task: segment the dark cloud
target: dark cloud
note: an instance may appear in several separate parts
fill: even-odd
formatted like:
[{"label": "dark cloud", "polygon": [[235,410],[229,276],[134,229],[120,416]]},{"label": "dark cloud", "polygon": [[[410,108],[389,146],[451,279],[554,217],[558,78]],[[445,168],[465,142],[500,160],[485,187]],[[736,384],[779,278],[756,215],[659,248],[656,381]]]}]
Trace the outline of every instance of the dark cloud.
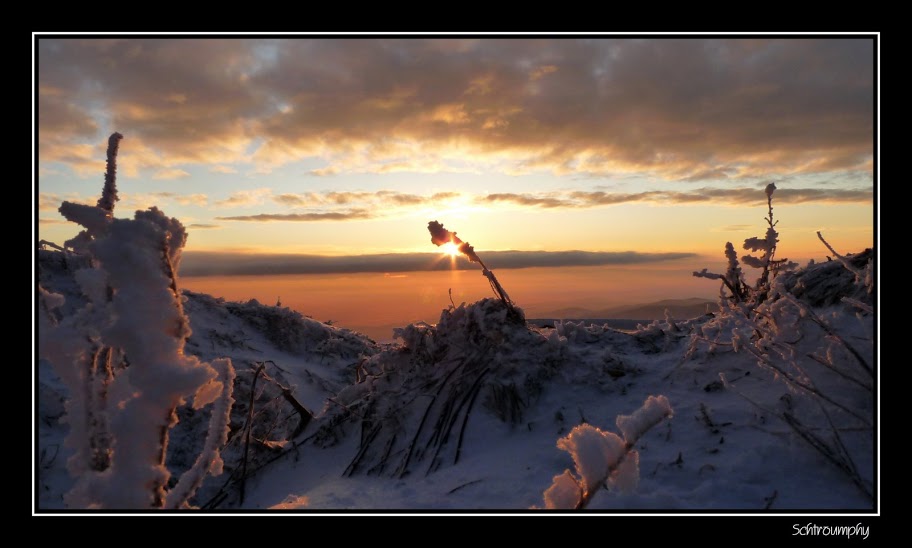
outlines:
[{"label": "dark cloud", "polygon": [[216,220],[231,221],[260,222],[288,221],[295,222],[332,221],[360,220],[372,218],[372,214],[366,210],[360,209],[336,212],[322,212],[279,214],[264,214],[233,216],[215,217]]},{"label": "dark cloud", "polygon": [[114,125],[151,149],[146,162],[154,163],[155,153],[178,162],[225,163],[249,159],[249,146],[263,140],[251,160],[271,166],[313,155],[327,158],[331,165],[315,174],[351,171],[441,171],[466,160],[507,159],[513,170],[546,168],[561,173],[649,172],[671,180],[722,180],[774,172],[871,171],[874,118],[874,38],[864,36],[844,38],[698,39],[686,37],[657,39],[605,38],[431,40],[374,38],[202,39],[167,38],[118,40],[38,38],[39,128],[43,162],[52,154],[44,143],[86,137],[102,110]]},{"label": "dark cloud", "polygon": [[218,229],[223,227],[216,224],[196,223],[192,223],[187,226],[187,228],[192,229]]},{"label": "dark cloud", "polygon": [[[326,256],[283,254],[253,254],[185,251],[182,259],[181,276],[231,275],[313,274],[318,273],[395,272],[446,270],[454,268],[447,257],[432,253],[388,254],[350,256]],[[559,252],[524,251],[485,251],[483,255],[486,263],[492,268],[507,269],[538,267],[593,266],[637,264],[678,260],[697,256],[692,253],[662,253],[565,251]],[[455,270],[469,270],[479,268],[460,256],[456,261]]]},{"label": "dark cloud", "polygon": [[192,161],[208,161],[226,151],[226,143],[245,137],[243,123],[266,113],[267,105],[257,91],[246,83],[257,64],[256,41],[229,39],[136,38],[118,39],[99,39],[39,38],[37,48],[37,73],[40,85],[56,93],[55,97],[73,107],[69,113],[49,111],[44,119],[39,119],[39,130],[46,134],[54,133],[67,119],[96,117],[99,109],[104,111],[112,126],[170,156]]}]

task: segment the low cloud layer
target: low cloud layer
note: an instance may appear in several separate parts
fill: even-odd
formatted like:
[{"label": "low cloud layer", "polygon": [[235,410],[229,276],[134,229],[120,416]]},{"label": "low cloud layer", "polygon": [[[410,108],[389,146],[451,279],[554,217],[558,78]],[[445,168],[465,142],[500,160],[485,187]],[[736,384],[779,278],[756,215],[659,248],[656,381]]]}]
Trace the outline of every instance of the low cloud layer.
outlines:
[{"label": "low cloud layer", "polygon": [[[454,269],[449,258],[436,253],[382,254],[350,256],[328,256],[285,254],[256,254],[186,251],[182,257],[181,276],[235,275],[315,274],[373,272],[379,273],[442,270]],[[490,268],[509,269],[536,267],[550,267],[623,265],[662,262],[695,257],[695,253],[664,253],[564,251],[556,252],[526,251],[479,251]],[[454,268],[460,270],[470,270],[479,267],[458,256]]]},{"label": "low cloud layer", "polygon": [[[249,206],[271,199],[274,203],[291,209],[304,208],[309,211],[282,213],[265,213],[214,217],[220,221],[266,222],[307,222],[363,220],[388,215],[393,209],[424,205],[440,205],[450,198],[461,198],[477,204],[491,205],[498,204],[532,208],[555,209],[577,209],[603,207],[631,203],[650,203],[660,205],[691,204],[730,205],[765,205],[764,183],[760,188],[703,188],[685,192],[663,191],[649,191],[634,193],[625,193],[598,191],[567,191],[535,194],[529,193],[495,193],[474,196],[451,192],[423,196],[384,190],[376,192],[340,192],[270,195],[266,192],[258,194],[255,200],[249,198],[253,191],[243,191],[215,205],[220,206],[236,205]],[[872,203],[873,189],[805,188],[783,188],[776,191],[775,198],[777,205],[809,203]]]},{"label": "low cloud layer", "polygon": [[349,210],[351,211],[335,212],[293,213],[283,214],[265,214],[247,215],[215,217],[216,220],[229,221],[264,222],[282,221],[289,222],[339,221],[358,220],[373,218],[372,214],[365,210]]},{"label": "low cloud layer", "polygon": [[238,163],[265,171],[307,157],[324,161],[314,174],[460,171],[477,162],[515,173],[541,169],[557,173],[646,173],[670,180],[695,181],[759,177],[770,173],[871,172],[874,119],[874,41],[871,37],[728,39],[664,38],[456,39],[370,38],[204,39],[173,37],[111,39],[39,38],[36,50],[39,160],[43,167],[58,162],[86,175],[103,170],[103,137],[116,128],[132,141],[122,151],[122,170],[127,177],[147,170],[150,177],[184,177],[187,165],[204,164],[221,173],[235,172]]},{"label": "low cloud layer", "polygon": [[[525,206],[548,208],[584,208],[640,202],[664,204],[690,204],[699,203],[741,205],[763,204],[766,200],[765,194],[754,188],[702,188],[685,192],[663,191],[648,191],[636,193],[624,193],[573,191],[560,193],[538,194],[494,193],[478,198],[477,201],[490,203],[505,202]],[[776,190],[775,199],[777,204],[795,204],[812,202],[831,203],[870,203],[873,199],[873,189],[796,188],[785,188]]]}]

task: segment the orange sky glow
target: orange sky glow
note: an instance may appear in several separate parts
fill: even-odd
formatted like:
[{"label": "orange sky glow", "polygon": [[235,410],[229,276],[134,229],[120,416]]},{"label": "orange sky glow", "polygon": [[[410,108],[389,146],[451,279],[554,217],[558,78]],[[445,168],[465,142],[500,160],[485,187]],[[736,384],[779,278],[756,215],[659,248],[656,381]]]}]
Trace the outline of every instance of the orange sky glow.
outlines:
[{"label": "orange sky glow", "polygon": [[421,254],[438,254],[445,263],[459,264],[430,243],[426,223],[436,219],[474,245],[519,305],[535,313],[589,302],[590,307],[717,294],[716,284],[689,276],[691,270],[720,265],[725,243],[765,234],[766,184],[775,181],[774,213],[780,235],[779,258],[824,260],[827,252],[815,234],[820,230],[840,253],[853,253],[876,244],[878,35],[727,37],[539,36],[450,38],[295,36],[214,38],[172,35],[105,37],[34,35],[35,201],[36,237],[62,245],[79,231],[56,212],[62,200],[94,203],[101,189],[107,136],[116,130],[124,135],[119,154],[117,217],[154,205],[180,220],[189,231],[181,285],[231,299],[277,300],[317,319],[374,329],[415,320],[433,321],[449,302],[449,287],[457,303],[490,295],[490,289],[473,264],[467,270],[422,272]]}]

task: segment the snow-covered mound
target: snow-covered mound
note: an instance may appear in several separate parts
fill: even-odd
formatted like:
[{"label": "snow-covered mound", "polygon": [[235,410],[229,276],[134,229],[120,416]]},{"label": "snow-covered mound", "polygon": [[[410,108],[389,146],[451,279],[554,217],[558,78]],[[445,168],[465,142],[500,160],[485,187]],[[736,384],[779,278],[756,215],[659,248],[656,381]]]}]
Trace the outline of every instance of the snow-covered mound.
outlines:
[{"label": "snow-covered mound", "polygon": [[324,446],[355,427],[361,430],[362,444],[346,471],[347,476],[361,471],[402,477],[417,470],[429,473],[444,465],[459,463],[465,432],[478,406],[505,423],[515,425],[522,421],[525,410],[534,404],[545,384],[561,364],[563,348],[558,337],[547,338],[526,326],[521,314],[499,300],[490,298],[442,311],[438,325],[410,325],[395,332],[404,341],[400,347],[383,351],[358,365],[359,381],[343,390],[326,406],[325,424],[316,437]]},{"label": "snow-covered mound", "polygon": [[[625,438],[616,417],[633,414],[652,396],[661,396],[675,414],[635,438],[636,469],[593,490],[588,510],[768,510],[773,511],[874,510],[876,456],[873,429],[876,375],[873,295],[863,281],[834,260],[778,276],[770,299],[755,308],[723,301],[719,313],[688,319],[667,317],[629,332],[581,322],[556,322],[553,327],[530,327],[497,298],[444,309],[437,325],[417,324],[400,328],[396,345],[379,345],[358,333],[316,322],[294,311],[253,302],[233,303],[198,293],[184,292],[184,306],[193,332],[184,348],[202,360],[230,357],[237,372],[228,443],[222,452],[226,474],[207,479],[191,503],[204,509],[232,510],[263,509],[447,509],[504,510],[546,506],[545,490],[579,457],[560,450],[577,444],[561,440],[583,424]],[[38,509],[58,509],[72,482],[64,469],[64,403],[70,396],[45,361],[37,363]],[[60,315],[74,312],[83,298],[73,276],[78,260],[53,251],[38,253],[41,286],[66,296]],[[183,407],[168,446],[168,466],[177,473],[192,466],[209,414]],[[863,271],[868,265],[861,254],[851,257]]]},{"label": "snow-covered mound", "polygon": [[[823,263],[813,264],[797,272],[786,272],[781,275],[781,282],[788,291],[811,306],[818,307],[837,304],[845,297],[864,300],[871,304],[872,295],[868,291],[864,283],[857,283],[854,274],[837,260],[831,260]],[[850,265],[859,270],[865,270],[873,259],[873,250],[869,248],[860,253],[846,257]]]}]

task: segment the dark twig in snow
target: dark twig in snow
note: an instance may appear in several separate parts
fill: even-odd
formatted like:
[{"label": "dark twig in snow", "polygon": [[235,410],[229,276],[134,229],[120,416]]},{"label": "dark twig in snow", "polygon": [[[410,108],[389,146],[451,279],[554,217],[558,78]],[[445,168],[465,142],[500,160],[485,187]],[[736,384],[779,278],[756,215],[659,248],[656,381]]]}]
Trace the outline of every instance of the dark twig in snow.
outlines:
[{"label": "dark twig in snow", "polygon": [[256,382],[260,374],[265,368],[265,363],[261,363],[255,371],[251,385],[249,406],[247,422],[245,426],[246,430],[245,439],[245,446],[242,461],[242,473],[240,487],[240,503],[243,504],[245,493],[245,482],[247,475],[247,467],[251,434],[252,429]]}]

